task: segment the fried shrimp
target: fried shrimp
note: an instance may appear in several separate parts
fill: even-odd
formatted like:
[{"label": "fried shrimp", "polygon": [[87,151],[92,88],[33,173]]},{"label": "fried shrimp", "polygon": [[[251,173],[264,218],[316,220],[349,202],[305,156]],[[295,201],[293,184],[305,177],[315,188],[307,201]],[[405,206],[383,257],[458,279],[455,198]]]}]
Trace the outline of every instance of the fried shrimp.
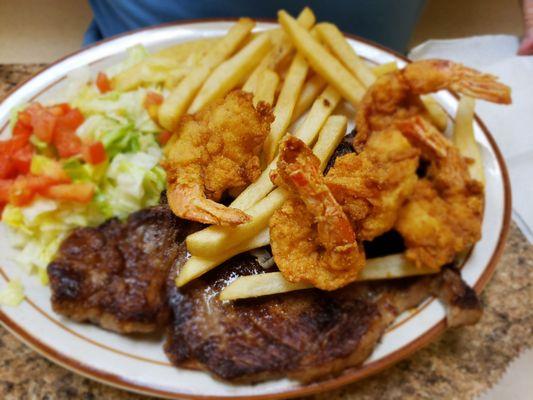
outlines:
[{"label": "fried shrimp", "polygon": [[359,240],[371,240],[393,228],[400,209],[411,194],[418,179],[416,173],[419,161],[420,151],[411,145],[398,129],[390,128],[372,135],[361,153],[350,153],[338,158],[326,177],[326,183],[350,220]]},{"label": "fried shrimp", "polygon": [[422,156],[431,162],[425,178],[418,181],[411,197],[404,207],[400,210],[396,227],[404,239],[407,247],[406,256],[419,266],[426,266],[436,269],[447,263],[452,262],[457,253],[463,251],[480,239],[484,204],[483,185],[470,177],[467,160],[461,156],[458,149],[434,127],[423,118],[415,117],[398,124],[407,138],[422,151]]},{"label": "fried shrimp", "polygon": [[214,102],[196,114],[183,117],[176,131],[165,148],[165,158],[163,165],[167,172],[168,190],[167,195],[169,204],[173,212],[179,217],[208,224],[227,225],[240,224],[249,220],[249,216],[242,211],[217,203],[226,191],[239,191],[259,177],[261,172],[259,156],[264,140],[268,134],[273,117],[269,106],[260,102],[256,109],[253,105],[251,94],[236,90],[230,93],[225,98]]},{"label": "fried shrimp", "polygon": [[449,89],[473,97],[497,103],[509,104],[511,100],[509,87],[501,83],[497,82],[497,78],[491,75],[482,73],[454,62],[442,60],[424,60],[408,64],[405,68],[382,76],[369,88],[360,104],[356,117],[356,122],[358,133],[354,140],[354,146],[359,149],[363,147],[372,132],[384,130],[396,121],[418,115],[423,116],[427,115],[419,96],[444,89]]},{"label": "fried shrimp", "polygon": [[275,183],[287,189],[292,196],[275,212],[270,221],[271,245],[274,259],[285,278],[292,282],[307,282],[323,290],[334,290],[354,281],[365,264],[364,252],[357,242],[355,234],[349,220],[327,186],[320,170],[320,161],[303,142],[296,138],[290,136],[282,143],[277,168],[270,177]]}]

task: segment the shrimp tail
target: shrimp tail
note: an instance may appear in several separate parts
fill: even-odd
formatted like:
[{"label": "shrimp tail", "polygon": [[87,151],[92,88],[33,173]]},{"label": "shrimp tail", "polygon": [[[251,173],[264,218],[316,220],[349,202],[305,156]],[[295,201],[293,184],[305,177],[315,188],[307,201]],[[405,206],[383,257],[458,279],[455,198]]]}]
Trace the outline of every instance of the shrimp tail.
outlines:
[{"label": "shrimp tail", "polygon": [[505,104],[511,104],[511,91],[508,86],[500,82],[494,75],[483,73],[458,63],[446,60],[431,59],[419,61],[409,64],[403,71],[403,76],[415,94],[425,94],[443,89],[450,89],[459,93],[480,99],[496,103]]},{"label": "shrimp tail", "polygon": [[178,185],[169,190],[167,194],[169,206],[178,217],[199,222],[206,224],[225,225],[238,225],[250,221],[251,217],[241,210],[225,206],[206,198],[200,188],[195,186]]}]

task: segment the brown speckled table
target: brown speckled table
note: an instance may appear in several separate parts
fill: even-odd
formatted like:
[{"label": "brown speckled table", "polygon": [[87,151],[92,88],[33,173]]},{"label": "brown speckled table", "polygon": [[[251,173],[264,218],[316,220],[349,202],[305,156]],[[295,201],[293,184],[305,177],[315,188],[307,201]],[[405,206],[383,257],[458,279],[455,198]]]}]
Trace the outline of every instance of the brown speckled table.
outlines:
[{"label": "brown speckled table", "polygon": [[[485,310],[482,321],[475,326],[446,331],[440,339],[414,355],[382,373],[339,390],[319,395],[315,399],[359,399],[470,399],[491,387],[502,375],[509,363],[522,351],[533,346],[533,248],[519,231],[513,223],[505,251],[492,279],[482,294]],[[0,399],[140,399],[145,397],[115,389],[79,376],[50,362],[11,336],[4,328],[0,327]],[[40,69],[43,65],[0,65],[0,99],[15,85]]]}]

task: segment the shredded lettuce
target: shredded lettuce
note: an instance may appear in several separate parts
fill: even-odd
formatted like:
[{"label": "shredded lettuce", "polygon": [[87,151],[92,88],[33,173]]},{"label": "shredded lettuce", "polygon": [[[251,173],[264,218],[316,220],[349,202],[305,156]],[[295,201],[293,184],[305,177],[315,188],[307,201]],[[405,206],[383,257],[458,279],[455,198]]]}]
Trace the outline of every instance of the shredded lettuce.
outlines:
[{"label": "shredded lettuce", "polygon": [[106,72],[109,77],[112,77],[125,70],[137,64],[149,56],[149,53],[143,45],[139,44],[128,49],[127,56],[125,60],[110,67],[106,69]]},{"label": "shredded lettuce", "polygon": [[19,305],[23,300],[25,296],[24,292],[24,288],[19,279],[15,279],[8,282],[8,283],[4,288],[0,290],[0,305],[9,306],[14,307]]},{"label": "shredded lettuce", "polygon": [[[2,215],[2,221],[8,226],[11,243],[19,249],[16,261],[30,272],[39,274],[43,284],[47,283],[46,267],[53,258],[65,237],[75,228],[97,225],[112,217],[125,218],[131,213],[143,208],[157,204],[166,183],[165,173],[159,164],[162,152],[155,138],[160,129],[149,116],[144,106],[146,89],[142,88],[127,92],[114,91],[102,94],[91,84],[86,82],[86,74],[82,74],[83,83],[77,85],[77,93],[71,97],[70,106],[79,108],[86,119],[75,133],[85,142],[102,141],[108,160],[98,165],[87,164],[78,157],[61,160],[62,167],[74,182],[93,182],[96,187],[96,193],[90,205],[39,198],[26,207],[6,206]],[[51,160],[45,144],[32,137],[32,142],[37,147],[39,155],[35,156],[31,166],[33,172],[38,173],[46,169]],[[142,47],[131,49],[129,59],[110,73],[115,73],[141,60],[147,53]]]}]

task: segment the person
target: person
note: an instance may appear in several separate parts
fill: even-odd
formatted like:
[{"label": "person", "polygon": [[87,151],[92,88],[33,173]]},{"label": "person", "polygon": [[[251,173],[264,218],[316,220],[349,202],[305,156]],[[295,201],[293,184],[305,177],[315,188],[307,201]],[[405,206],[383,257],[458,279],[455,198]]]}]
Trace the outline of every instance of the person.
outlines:
[{"label": "person", "polygon": [[525,33],[522,39],[518,52],[519,55],[533,55],[533,0],[523,0],[522,4],[523,8],[524,22],[524,27]]},{"label": "person", "polygon": [[[246,0],[89,0],[94,16],[93,20],[84,37],[84,44],[89,44],[114,35],[146,26],[186,19],[247,16],[254,18],[276,18],[276,11],[283,8],[295,16],[305,6],[311,7],[320,21],[331,21],[338,25],[341,30],[361,36],[403,53],[405,52],[413,30],[426,0],[405,0],[399,1],[383,0],[265,0],[257,2]],[[518,55],[533,55],[533,0],[522,0],[525,32],[518,51]]]},{"label": "person", "polygon": [[410,38],[426,0],[404,0],[400,1],[382,0],[266,0],[258,1],[242,0],[89,0],[94,16],[93,20],[84,38],[84,44],[89,44],[120,33],[147,26],[187,19],[225,17],[277,18],[277,10],[284,9],[296,16],[305,6],[309,6],[317,16],[317,20],[334,22],[343,31],[355,34],[374,41],[400,52],[405,52]]}]

